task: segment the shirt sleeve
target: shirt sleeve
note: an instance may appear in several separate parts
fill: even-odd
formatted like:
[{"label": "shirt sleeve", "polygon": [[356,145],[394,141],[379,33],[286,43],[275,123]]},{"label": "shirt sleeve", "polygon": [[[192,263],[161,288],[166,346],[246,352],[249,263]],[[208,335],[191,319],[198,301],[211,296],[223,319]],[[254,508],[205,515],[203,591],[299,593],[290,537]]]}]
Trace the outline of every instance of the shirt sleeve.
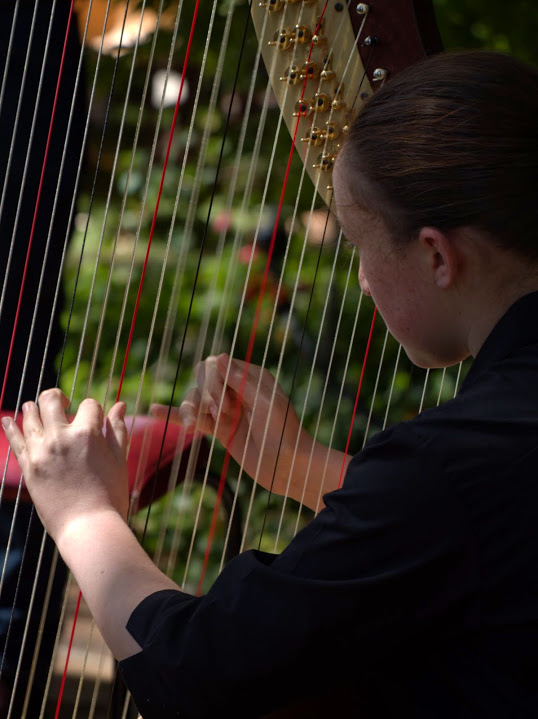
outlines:
[{"label": "shirt sleeve", "polygon": [[145,599],[133,612],[127,627],[144,651],[120,663],[123,676],[144,719],[156,717],[206,717],[220,715],[255,717],[314,693],[348,676],[356,679],[397,649],[402,650],[419,632],[451,632],[457,626],[473,624],[477,573],[474,544],[457,501],[428,442],[406,426],[377,435],[351,462],[342,489],[325,496],[326,507],[278,556],[251,550],[231,560],[206,596],[198,598],[172,591],[159,592]]}]

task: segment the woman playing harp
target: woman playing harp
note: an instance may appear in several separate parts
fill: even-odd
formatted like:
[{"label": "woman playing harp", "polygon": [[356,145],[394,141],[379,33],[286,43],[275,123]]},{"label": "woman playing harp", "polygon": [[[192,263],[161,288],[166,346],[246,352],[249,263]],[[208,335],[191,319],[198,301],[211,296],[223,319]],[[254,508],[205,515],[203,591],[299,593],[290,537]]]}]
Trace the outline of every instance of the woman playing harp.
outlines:
[{"label": "woman playing harp", "polygon": [[[102,633],[121,664],[123,675],[143,717],[261,716],[316,696],[310,716],[327,716],[321,697],[334,687],[344,688],[348,705],[339,715],[418,717],[534,716],[538,700],[535,677],[538,600],[536,517],[537,508],[538,364],[538,266],[536,184],[538,160],[538,72],[508,57],[488,52],[437,55],[392,78],[365,104],[336,163],[334,189],[338,217],[345,233],[361,254],[359,280],[414,363],[423,367],[449,366],[471,355],[476,359],[456,399],[378,434],[349,462],[342,489],[337,489],[343,456],[333,451],[328,461],[334,472],[324,487],[324,508],[279,556],[250,550],[230,562],[205,597],[188,596],[150,562],[127,526],[124,404],[116,404],[108,414],[104,435],[102,408],[92,400],[84,401],[71,425],[65,419],[66,398],[55,389],[24,405],[24,434],[8,419],[4,426],[41,518],[76,577]],[[184,424],[198,423],[224,441],[248,471],[259,450],[273,379],[264,372],[258,396],[253,395],[260,371],[222,356],[206,360],[197,370],[199,386],[173,415]],[[298,427],[275,403],[270,419],[270,434],[262,460],[268,482],[275,465],[274,445],[282,441],[273,492],[287,479],[287,448],[296,444]],[[305,497],[310,505],[320,489],[312,472]],[[239,396],[242,414],[231,438],[229,425]],[[291,495],[302,495],[303,486],[291,486]],[[301,431],[298,447],[311,445]]]}]

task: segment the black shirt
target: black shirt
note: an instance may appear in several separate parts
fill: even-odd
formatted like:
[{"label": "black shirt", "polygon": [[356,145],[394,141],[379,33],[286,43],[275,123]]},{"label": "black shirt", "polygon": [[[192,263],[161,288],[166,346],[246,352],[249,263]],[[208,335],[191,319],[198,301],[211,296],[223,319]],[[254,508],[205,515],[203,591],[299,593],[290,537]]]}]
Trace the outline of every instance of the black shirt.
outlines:
[{"label": "black shirt", "polygon": [[[123,675],[143,718],[232,716],[257,717],[306,698],[315,698],[305,716],[409,717],[418,718],[535,717],[538,713],[538,459],[538,299],[538,292],[519,300],[498,323],[475,360],[456,399],[376,435],[351,462],[342,489],[324,496],[326,507],[278,556],[251,550],[231,560],[206,596],[199,598],[173,591],[158,592],[145,599],[134,611],[126,627],[144,651],[120,663]],[[345,695],[345,709],[332,702]],[[335,698],[323,703],[334,688]]]}]

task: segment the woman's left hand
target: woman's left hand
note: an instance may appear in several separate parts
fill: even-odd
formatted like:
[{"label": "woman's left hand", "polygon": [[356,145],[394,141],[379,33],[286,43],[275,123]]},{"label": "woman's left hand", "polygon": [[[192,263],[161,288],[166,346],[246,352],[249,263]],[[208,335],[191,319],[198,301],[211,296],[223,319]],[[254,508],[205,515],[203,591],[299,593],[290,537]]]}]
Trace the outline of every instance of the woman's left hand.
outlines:
[{"label": "woman's left hand", "polygon": [[129,504],[127,465],[125,460],[128,435],[124,422],[125,403],[116,403],[105,418],[101,404],[89,398],[82,402],[72,422],[68,421],[65,412],[69,400],[58,388],[42,392],[37,403],[27,401],[23,406],[23,432],[13,420],[6,418],[2,421],[7,438],[23,472],[26,484],[39,515],[48,532],[56,542],[72,521],[106,511],[114,511],[126,520]]}]

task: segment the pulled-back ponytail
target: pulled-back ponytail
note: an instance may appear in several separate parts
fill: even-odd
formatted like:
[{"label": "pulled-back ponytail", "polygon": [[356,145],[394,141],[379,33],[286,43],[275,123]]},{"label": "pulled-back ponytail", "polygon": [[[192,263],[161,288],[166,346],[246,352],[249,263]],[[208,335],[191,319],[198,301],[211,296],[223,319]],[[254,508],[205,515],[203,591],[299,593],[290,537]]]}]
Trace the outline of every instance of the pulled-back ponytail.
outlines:
[{"label": "pulled-back ponytail", "polygon": [[487,232],[502,246],[513,249],[533,259],[538,258],[538,71],[509,56],[487,51],[471,51],[433,56],[392,78],[372,96],[353,125],[342,154],[346,166],[357,173],[356,195],[359,203],[381,213],[397,242],[404,242],[425,225],[446,230],[461,226],[473,226]]}]

